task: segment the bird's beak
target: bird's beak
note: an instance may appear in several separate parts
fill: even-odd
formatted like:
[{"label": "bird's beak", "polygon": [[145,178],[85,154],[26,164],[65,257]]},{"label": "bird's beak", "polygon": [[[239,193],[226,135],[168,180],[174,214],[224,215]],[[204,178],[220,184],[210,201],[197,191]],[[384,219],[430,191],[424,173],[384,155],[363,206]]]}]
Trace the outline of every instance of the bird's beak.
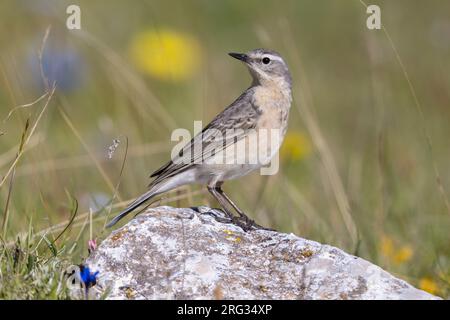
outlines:
[{"label": "bird's beak", "polygon": [[248,55],[240,53],[229,53],[230,56],[236,59],[240,60],[244,62],[248,62],[249,60],[249,59]]}]

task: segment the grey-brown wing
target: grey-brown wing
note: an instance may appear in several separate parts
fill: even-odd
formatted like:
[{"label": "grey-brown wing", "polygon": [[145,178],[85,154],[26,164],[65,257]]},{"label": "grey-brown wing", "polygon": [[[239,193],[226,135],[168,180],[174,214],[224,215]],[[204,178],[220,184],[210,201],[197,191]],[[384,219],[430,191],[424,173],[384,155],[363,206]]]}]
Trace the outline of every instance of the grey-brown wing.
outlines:
[{"label": "grey-brown wing", "polygon": [[[176,157],[157,170],[150,176],[156,178],[151,182],[150,187],[169,177],[182,172],[197,164],[199,160],[204,161],[213,153],[207,151],[219,151],[225,148],[230,144],[246,136],[245,131],[250,129],[254,129],[261,112],[258,107],[254,104],[253,97],[253,88],[249,88],[237,99],[228,107],[218,115],[198,134],[188,143],[187,143]],[[242,129],[240,130],[235,130],[233,135],[228,134],[234,129]]]}]

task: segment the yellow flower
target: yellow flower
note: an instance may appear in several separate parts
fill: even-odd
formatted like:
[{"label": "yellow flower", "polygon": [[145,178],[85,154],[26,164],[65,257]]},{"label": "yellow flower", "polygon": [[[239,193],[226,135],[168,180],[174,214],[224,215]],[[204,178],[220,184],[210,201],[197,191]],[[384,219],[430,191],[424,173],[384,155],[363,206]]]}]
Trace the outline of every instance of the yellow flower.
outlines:
[{"label": "yellow flower", "polygon": [[388,258],[392,257],[394,250],[393,240],[390,237],[386,236],[382,236],[380,248],[380,250],[383,256]]},{"label": "yellow flower", "polygon": [[394,255],[393,258],[394,263],[398,265],[408,262],[412,257],[413,255],[413,249],[408,245],[401,247]]},{"label": "yellow flower", "polygon": [[420,280],[419,285],[420,289],[421,289],[428,292],[432,294],[436,294],[437,290],[438,292],[438,287],[435,281],[432,279],[428,277],[425,277]]},{"label": "yellow flower", "polygon": [[280,150],[280,155],[282,159],[291,160],[299,160],[303,158],[311,153],[311,146],[308,139],[303,133],[294,131],[287,133],[282,146]]},{"label": "yellow flower", "polygon": [[198,69],[200,62],[200,47],[196,39],[189,35],[171,30],[165,29],[159,30],[149,30],[139,33],[132,39],[130,47],[130,55],[133,62],[137,68],[146,73],[162,80],[183,80],[189,78]]},{"label": "yellow flower", "polygon": [[407,262],[412,258],[414,253],[412,247],[409,245],[404,245],[398,249],[395,247],[393,239],[387,236],[382,236],[381,240],[380,249],[381,253],[388,261],[392,262],[397,265],[400,265]]}]

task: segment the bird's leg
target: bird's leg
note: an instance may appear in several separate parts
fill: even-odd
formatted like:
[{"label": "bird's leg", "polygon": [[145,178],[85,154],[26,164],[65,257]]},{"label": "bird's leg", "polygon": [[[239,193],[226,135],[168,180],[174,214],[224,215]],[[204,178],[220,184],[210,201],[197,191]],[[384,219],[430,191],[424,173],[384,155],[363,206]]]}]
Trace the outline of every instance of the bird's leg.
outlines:
[{"label": "bird's leg", "polygon": [[230,220],[232,220],[236,217],[225,207],[224,202],[221,196],[217,194],[217,190],[213,187],[208,186],[207,188],[211,195],[218,201],[222,208],[223,212],[227,215]]},{"label": "bird's leg", "polygon": [[242,223],[239,219],[239,218],[232,214],[227,207],[227,200],[219,193],[217,189],[217,185],[213,186],[207,186],[208,190],[213,196],[220,204],[222,208],[222,209],[229,218],[231,222],[242,228],[245,231],[249,230],[248,223]]},{"label": "bird's leg", "polygon": [[231,199],[227,196],[221,188],[221,184],[217,184],[215,187],[215,191],[230,205],[234,208],[237,213],[239,214],[240,218],[244,219],[246,224],[246,229],[248,230],[252,227],[254,227],[258,229],[271,230],[273,229],[266,228],[259,225],[253,220],[248,217]]},{"label": "bird's leg", "polygon": [[215,192],[216,190],[222,198],[223,197],[228,204],[232,206],[239,215],[239,216],[248,222],[250,219],[232,200],[227,196],[221,188],[221,185],[217,185],[215,188]]}]

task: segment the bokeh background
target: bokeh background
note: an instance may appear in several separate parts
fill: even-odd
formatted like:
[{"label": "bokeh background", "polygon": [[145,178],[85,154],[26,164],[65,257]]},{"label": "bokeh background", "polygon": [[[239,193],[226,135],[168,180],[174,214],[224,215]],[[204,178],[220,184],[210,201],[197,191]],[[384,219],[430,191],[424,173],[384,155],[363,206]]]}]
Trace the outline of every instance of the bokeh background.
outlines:
[{"label": "bokeh background", "polygon": [[[0,221],[3,246],[23,238],[37,237],[36,252],[45,256],[46,245],[76,264],[86,255],[88,239],[102,240],[109,232],[103,224],[130,200],[146,190],[149,175],[168,159],[173,145],[170,136],[175,127],[193,130],[193,120],[202,120],[205,124],[230,103],[250,84],[250,77],[244,67],[226,54],[264,47],[279,51],[289,64],[293,78],[294,101],[291,111],[288,135],[280,153],[281,170],[276,176],[261,176],[257,173],[226,184],[225,189],[244,210],[261,224],[339,247],[373,262],[411,283],[437,295],[448,297],[450,285],[450,147],[450,2],[443,0],[369,1],[380,6],[384,30],[368,30],[366,8],[361,1],[308,0],[300,1],[87,1],[2,0],[0,4]],[[217,205],[202,187],[192,186],[167,194],[158,203],[176,206]],[[72,3],[81,7],[81,30],[68,30],[66,9]],[[56,89],[47,105],[46,84],[56,83]]]}]

